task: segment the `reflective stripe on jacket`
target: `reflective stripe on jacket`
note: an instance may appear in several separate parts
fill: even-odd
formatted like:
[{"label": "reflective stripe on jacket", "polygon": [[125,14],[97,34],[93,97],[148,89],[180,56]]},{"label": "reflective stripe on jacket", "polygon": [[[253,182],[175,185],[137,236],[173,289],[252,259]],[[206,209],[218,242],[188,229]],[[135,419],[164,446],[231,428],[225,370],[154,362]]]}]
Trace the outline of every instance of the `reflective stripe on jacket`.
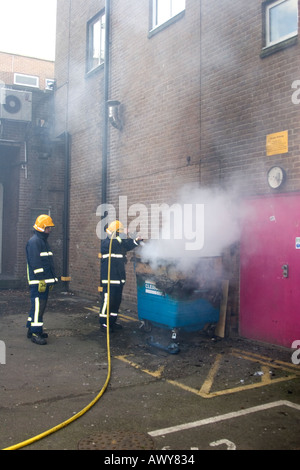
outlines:
[{"label": "reflective stripe on jacket", "polygon": [[27,268],[27,276],[29,285],[33,285],[38,284],[40,280],[44,280],[46,284],[54,284],[57,280],[55,273],[53,258],[53,254],[51,250],[47,241],[48,234],[42,233],[35,230],[35,234],[31,237],[26,246]]},{"label": "reflective stripe on jacket", "polygon": [[[126,278],[125,265],[127,261],[126,258],[126,253],[131,250],[137,247],[138,243],[130,238],[122,238],[118,236],[112,240],[111,253],[111,265],[110,276],[111,284],[125,284]],[[108,284],[108,268],[109,254],[110,240],[111,239],[107,238],[101,242],[101,280],[102,284]]]}]

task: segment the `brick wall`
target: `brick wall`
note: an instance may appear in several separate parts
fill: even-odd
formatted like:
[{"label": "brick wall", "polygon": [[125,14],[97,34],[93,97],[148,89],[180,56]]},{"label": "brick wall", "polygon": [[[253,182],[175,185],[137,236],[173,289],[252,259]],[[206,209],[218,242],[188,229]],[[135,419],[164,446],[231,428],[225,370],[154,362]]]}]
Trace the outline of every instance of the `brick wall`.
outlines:
[{"label": "brick wall", "polygon": [[14,73],[18,73],[22,74],[35,76],[39,77],[39,88],[43,90],[45,89],[45,79],[54,79],[54,62],[52,61],[45,60],[22,56],[8,53],[0,52],[0,81],[1,81],[8,85],[14,85]]},{"label": "brick wall", "polygon": [[[111,130],[111,146],[109,200],[118,206],[118,195],[127,195],[129,208],[132,204],[140,203],[146,206],[151,215],[150,204],[171,204],[176,201],[176,193],[183,184],[197,182],[199,175],[200,147],[200,85],[199,81],[200,69],[200,2],[188,1],[184,17],[155,35],[148,37],[149,23],[149,2],[132,2],[130,14],[127,6],[120,0],[114,2],[114,11],[118,13],[112,16],[111,79],[111,98],[121,101],[124,121],[124,131]],[[129,262],[127,266],[128,278],[124,293],[124,299],[134,299],[136,291],[133,264]],[[128,255],[129,261],[133,255]]]},{"label": "brick wall", "polygon": [[[202,61],[201,87],[202,91],[201,115],[202,153],[205,159],[218,160],[220,177],[226,179],[235,176],[241,184],[243,191],[254,194],[271,192],[266,183],[267,168],[279,163],[284,166],[289,176],[285,191],[299,190],[299,172],[295,170],[300,140],[299,125],[299,107],[292,103],[292,82],[300,77],[300,67],[297,58],[299,51],[299,44],[293,46],[263,58],[260,57],[263,43],[262,26],[261,1],[247,2],[241,0],[233,3],[229,1],[222,2],[222,15],[216,15],[212,2],[203,2]],[[266,157],[266,135],[284,130],[289,130],[289,154]],[[205,20],[214,17],[213,23]]]},{"label": "brick wall", "polygon": [[[86,23],[105,6],[97,1],[84,1],[80,0],[75,2],[64,1],[58,3],[58,10],[57,41],[62,46],[57,48],[56,68],[57,88],[55,104],[56,116],[56,134],[58,135],[65,131],[69,132],[71,136],[70,200],[70,228],[69,267],[71,279],[70,287],[73,291],[96,298],[98,294],[99,278],[99,264],[98,255],[100,248],[100,242],[96,235],[96,227],[99,219],[96,215],[96,210],[101,201],[101,159],[102,145],[103,83],[103,68],[87,78],[85,57],[86,51]],[[71,25],[70,42],[68,26]]]},{"label": "brick wall", "polygon": [[[280,164],[287,171],[287,180],[285,185],[279,192],[295,191],[300,189],[299,172],[299,152],[300,136],[299,127],[300,107],[292,103],[292,82],[300,78],[299,43],[263,58],[261,54],[263,45],[262,24],[262,2],[258,0],[253,2],[240,1],[236,2],[222,1],[222,15],[217,15],[213,2],[202,2],[202,9],[201,60],[202,64],[201,83],[201,154],[202,158],[201,173],[201,182],[217,182],[229,186],[235,186],[237,198],[241,199],[250,195],[273,193],[267,183],[267,170],[274,165]],[[239,299],[239,253],[236,249],[229,258],[227,253],[225,257],[230,280],[229,312],[232,316],[232,325],[236,327],[238,323]],[[288,130],[289,140],[289,153],[270,156],[266,154],[266,135]],[[213,23],[206,20],[213,17]]]},{"label": "brick wall", "polygon": [[[127,196],[128,207],[138,202],[149,208],[152,203],[175,203],[178,190],[186,183],[206,187],[218,185],[223,187],[236,185],[238,199],[249,195],[270,193],[266,180],[267,169],[278,162],[285,168],[289,177],[283,191],[300,190],[299,149],[300,140],[299,123],[299,106],[292,103],[292,82],[300,79],[299,43],[261,59],[262,44],[262,1],[225,0],[216,8],[216,2],[187,0],[185,14],[177,21],[149,37],[149,2],[113,0],[112,5],[110,55],[110,98],[121,102],[120,110],[124,126],[121,132],[109,126],[108,201],[118,208],[119,196]],[[101,157],[103,102],[103,68],[88,78],[85,74],[86,22],[104,7],[104,2],[78,0],[75,5],[66,0],[58,5],[58,23],[56,74],[58,89],[56,96],[57,135],[65,129],[72,135],[70,235],[70,273],[72,277],[71,290],[95,296],[99,269],[97,255],[99,244],[94,229],[99,219],[95,215],[97,205],[101,203]],[[283,155],[266,157],[266,135],[284,130],[289,130],[289,152]],[[226,253],[232,260],[231,284],[235,290],[231,300],[234,310],[238,310],[238,248]],[[127,265],[128,279],[123,298],[132,301],[137,297],[132,262]]]},{"label": "brick wall", "polygon": [[[4,187],[3,238],[3,258],[2,273],[14,276],[26,283],[26,269],[25,246],[33,231],[32,227],[34,214],[39,215],[36,211],[49,210],[57,227],[51,235],[51,245],[54,252],[58,274],[61,274],[62,264],[62,222],[64,195],[64,156],[61,147],[51,145],[49,156],[45,157],[44,150],[44,138],[40,134],[40,129],[34,125],[35,118],[32,123],[22,123],[15,121],[6,121],[2,123],[2,140],[13,140],[20,143],[12,145],[0,145],[0,166],[1,170],[0,181]],[[51,105],[46,106],[44,100],[40,106],[38,100],[33,97],[33,117],[47,120],[51,111]],[[28,165],[23,165],[26,160]]]},{"label": "brick wall", "polygon": [[[0,53],[0,79],[7,86],[21,90],[25,89],[32,92],[32,122],[22,122],[15,120],[1,120],[0,163],[0,181],[4,187],[3,234],[3,254],[2,273],[22,280],[25,286],[26,280],[26,268],[25,245],[33,230],[33,218],[37,216],[39,211],[50,210],[56,226],[50,238],[52,248],[55,254],[55,258],[58,274],[62,272],[62,231],[64,192],[64,153],[62,147],[52,142],[53,134],[53,93],[45,90],[45,78],[54,79],[54,62],[46,61],[4,53]],[[40,80],[40,89],[22,87],[13,85],[13,72],[39,76]],[[41,127],[41,123],[45,123],[46,127]]]}]

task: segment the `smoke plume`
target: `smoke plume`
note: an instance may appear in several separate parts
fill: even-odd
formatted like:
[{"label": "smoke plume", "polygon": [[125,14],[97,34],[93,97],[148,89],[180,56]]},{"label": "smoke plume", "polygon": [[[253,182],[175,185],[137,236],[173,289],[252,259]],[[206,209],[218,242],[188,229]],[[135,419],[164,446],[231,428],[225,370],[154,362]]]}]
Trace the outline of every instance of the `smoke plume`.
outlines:
[{"label": "smoke plume", "polygon": [[162,216],[161,237],[151,238],[142,247],[140,255],[142,261],[150,264],[153,269],[168,263],[175,263],[180,270],[184,272],[192,268],[198,261],[200,257],[210,257],[221,256],[225,249],[239,240],[241,229],[241,223],[244,216],[242,202],[237,188],[224,189],[216,188],[204,189],[185,186],[179,192],[176,204],[169,207],[178,209],[173,218],[166,213]]}]

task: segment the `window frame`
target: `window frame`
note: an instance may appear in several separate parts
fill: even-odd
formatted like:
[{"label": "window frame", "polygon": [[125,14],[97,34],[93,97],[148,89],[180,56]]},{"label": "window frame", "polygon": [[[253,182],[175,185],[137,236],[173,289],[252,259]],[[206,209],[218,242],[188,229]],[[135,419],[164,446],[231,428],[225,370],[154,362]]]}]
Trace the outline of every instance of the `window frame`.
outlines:
[{"label": "window frame", "polygon": [[[86,35],[86,74],[88,75],[95,72],[97,70],[102,67],[105,61],[105,27],[106,23],[105,10],[102,10],[98,13],[87,22]],[[99,56],[98,61],[95,65],[93,62],[94,60],[93,56],[94,46],[94,26],[99,22],[100,24],[100,29],[99,38],[100,42],[99,47]]]},{"label": "window frame", "polygon": [[[14,74],[14,85],[22,86],[27,87],[35,88],[39,88],[39,77],[34,75],[30,75],[16,72]],[[26,78],[33,79],[35,80],[35,84],[30,83],[26,83]],[[17,80],[17,77],[21,77],[25,79],[25,81],[21,81],[21,82]]]},{"label": "window frame", "polygon": [[[182,18],[185,14],[186,6],[186,0],[184,0],[185,2],[184,8],[180,11],[179,12],[172,15],[172,11],[170,11],[170,16],[163,21],[162,22],[158,22],[157,17],[158,14],[157,9],[158,5],[157,4],[158,0],[150,0],[150,20],[149,37],[150,37],[157,32],[160,31],[165,28]],[[173,0],[169,0],[170,2],[170,9],[172,9],[172,4]]]},{"label": "window frame", "polygon": [[[285,48],[296,43],[298,39],[299,21],[298,19],[297,32],[293,32],[281,37],[275,41],[271,41],[270,38],[271,27],[270,22],[270,10],[278,5],[288,0],[267,0],[262,4],[263,26],[263,44],[262,57],[269,54]],[[298,17],[299,19],[299,10],[298,12]]]}]

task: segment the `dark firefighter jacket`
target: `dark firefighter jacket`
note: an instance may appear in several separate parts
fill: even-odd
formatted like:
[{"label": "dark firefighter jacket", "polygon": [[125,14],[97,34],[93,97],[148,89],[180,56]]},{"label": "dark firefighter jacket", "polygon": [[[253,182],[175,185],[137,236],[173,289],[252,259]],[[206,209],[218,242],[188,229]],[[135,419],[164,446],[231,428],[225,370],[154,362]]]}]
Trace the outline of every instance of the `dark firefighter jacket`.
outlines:
[{"label": "dark firefighter jacket", "polygon": [[[111,254],[111,258],[110,279],[111,284],[125,284],[126,278],[125,263],[126,265],[126,253],[131,250],[137,247],[139,243],[131,238],[122,238],[118,236],[112,240]],[[110,240],[111,239],[107,238],[101,242],[101,282],[106,285],[108,281],[108,268],[109,252]]]},{"label": "dark firefighter jacket", "polygon": [[35,231],[35,233],[30,239],[27,243],[26,247],[27,265],[27,273],[28,281],[29,285],[39,284],[39,280],[44,280],[46,284],[53,284],[58,281],[56,277],[55,272],[53,260],[53,254],[47,241],[48,234]]}]

